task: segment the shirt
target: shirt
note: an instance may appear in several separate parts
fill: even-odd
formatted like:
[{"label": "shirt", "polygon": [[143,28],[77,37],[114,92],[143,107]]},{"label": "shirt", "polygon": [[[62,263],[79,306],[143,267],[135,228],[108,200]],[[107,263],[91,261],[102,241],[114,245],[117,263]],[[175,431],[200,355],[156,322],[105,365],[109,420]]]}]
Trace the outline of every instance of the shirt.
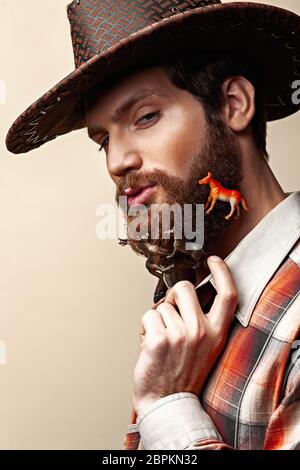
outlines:
[{"label": "shirt", "polygon": [[[291,193],[265,216],[240,242],[225,260],[234,278],[238,292],[238,305],[230,328],[226,345],[210,373],[199,396],[188,391],[168,395],[154,402],[138,417],[132,410],[131,424],[126,427],[125,449],[150,450],[165,449],[174,450],[178,449],[221,450],[225,449],[258,450],[300,449],[300,257],[300,191]],[[209,283],[215,287],[211,273],[195,288],[201,296],[201,288]]]}]

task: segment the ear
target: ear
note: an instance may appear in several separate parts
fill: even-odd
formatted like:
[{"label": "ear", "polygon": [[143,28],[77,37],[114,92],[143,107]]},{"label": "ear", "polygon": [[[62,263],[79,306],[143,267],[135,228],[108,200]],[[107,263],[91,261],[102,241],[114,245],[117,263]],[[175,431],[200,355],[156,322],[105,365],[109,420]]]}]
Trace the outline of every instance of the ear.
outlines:
[{"label": "ear", "polygon": [[209,176],[213,175],[212,174],[209,170],[208,175]]},{"label": "ear", "polygon": [[223,94],[225,103],[223,110],[225,122],[232,131],[239,132],[245,130],[250,124],[255,113],[255,89],[251,82],[249,82],[244,76],[235,76],[225,80],[222,86]]}]

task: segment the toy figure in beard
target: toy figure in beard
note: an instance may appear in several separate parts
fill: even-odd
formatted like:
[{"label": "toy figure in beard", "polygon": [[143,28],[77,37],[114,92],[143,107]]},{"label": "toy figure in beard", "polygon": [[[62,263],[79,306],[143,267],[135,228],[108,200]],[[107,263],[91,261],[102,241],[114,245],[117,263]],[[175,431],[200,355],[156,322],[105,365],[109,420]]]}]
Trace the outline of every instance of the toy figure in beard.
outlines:
[{"label": "toy figure in beard", "polygon": [[[119,195],[123,193],[125,188],[146,184],[156,184],[158,189],[148,202],[146,216],[138,217],[143,226],[143,219],[146,226],[151,228],[151,204],[180,204],[183,213],[183,204],[192,204],[192,226],[195,231],[195,204],[205,204],[210,191],[208,186],[198,186],[197,181],[207,175],[208,171],[212,172],[215,178],[223,185],[228,188],[239,190],[242,179],[241,157],[233,136],[220,118],[215,118],[213,123],[207,123],[206,141],[201,152],[195,155],[191,160],[187,157],[187,162],[190,166],[188,177],[184,180],[178,177],[170,176],[160,169],[156,169],[146,174],[129,173],[118,186],[116,194],[116,200],[118,205]],[[129,244],[136,253],[147,257],[146,266],[150,273],[158,277],[160,281],[156,289],[161,295],[153,297],[157,301],[163,297],[167,289],[179,281],[185,279],[195,284],[196,278],[196,270],[203,268],[208,269],[206,260],[212,253],[212,244],[223,236],[230,222],[224,218],[228,211],[227,203],[218,200],[212,213],[204,216],[204,243],[201,248],[194,251],[188,251],[183,248],[187,240],[175,241],[171,233],[169,238],[163,237],[161,223],[159,225],[159,237],[155,239],[149,237],[138,240],[130,237],[127,231],[127,240],[118,239],[121,245]],[[128,225],[135,218],[127,214]],[[171,219],[174,229],[174,218],[171,211]],[[138,230],[145,234],[148,230]]]}]

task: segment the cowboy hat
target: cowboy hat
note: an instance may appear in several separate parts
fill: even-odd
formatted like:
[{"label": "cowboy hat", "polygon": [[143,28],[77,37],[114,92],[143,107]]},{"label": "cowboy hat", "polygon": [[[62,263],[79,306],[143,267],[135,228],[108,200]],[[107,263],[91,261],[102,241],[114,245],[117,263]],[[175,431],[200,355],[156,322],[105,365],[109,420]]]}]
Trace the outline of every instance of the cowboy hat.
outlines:
[{"label": "cowboy hat", "polygon": [[263,73],[262,83],[266,102],[267,121],[271,121],[283,118],[296,112],[300,107],[292,98],[293,86],[300,77],[300,17],[287,10],[259,3],[237,2],[223,4],[220,0],[74,0],[67,7],[68,18],[71,26],[71,33],[75,62],[75,70],[48,91],[19,116],[8,131],[6,142],[8,150],[16,154],[27,152],[63,134],[85,127],[84,96],[92,87],[102,82],[118,71],[125,70],[146,60],[158,60],[164,57],[174,57],[187,53],[198,56],[202,54],[233,51],[243,53],[252,59]]}]

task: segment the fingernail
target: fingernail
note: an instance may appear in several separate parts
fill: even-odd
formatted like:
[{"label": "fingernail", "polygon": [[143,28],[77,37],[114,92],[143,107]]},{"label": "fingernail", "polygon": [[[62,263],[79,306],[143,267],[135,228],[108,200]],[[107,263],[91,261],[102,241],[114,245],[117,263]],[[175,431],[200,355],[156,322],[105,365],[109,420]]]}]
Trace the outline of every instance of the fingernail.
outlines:
[{"label": "fingernail", "polygon": [[213,255],[214,256],[209,256],[208,259],[208,261],[214,262],[218,262],[222,260],[220,257]]}]

